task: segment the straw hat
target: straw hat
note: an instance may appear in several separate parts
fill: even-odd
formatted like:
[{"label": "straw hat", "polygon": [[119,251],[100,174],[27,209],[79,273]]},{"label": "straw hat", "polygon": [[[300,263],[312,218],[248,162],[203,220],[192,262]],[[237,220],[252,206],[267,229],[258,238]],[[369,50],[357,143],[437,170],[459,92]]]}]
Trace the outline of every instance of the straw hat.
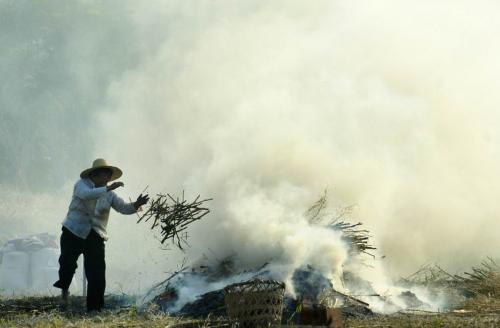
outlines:
[{"label": "straw hat", "polygon": [[101,158],[97,158],[99,159],[94,160],[91,168],[89,168],[81,172],[80,177],[83,178],[87,178],[90,174],[93,171],[97,169],[104,168],[110,169],[112,171],[112,175],[110,181],[116,180],[117,179],[122,176],[122,171],[118,168],[117,167],[108,165],[106,161]]}]

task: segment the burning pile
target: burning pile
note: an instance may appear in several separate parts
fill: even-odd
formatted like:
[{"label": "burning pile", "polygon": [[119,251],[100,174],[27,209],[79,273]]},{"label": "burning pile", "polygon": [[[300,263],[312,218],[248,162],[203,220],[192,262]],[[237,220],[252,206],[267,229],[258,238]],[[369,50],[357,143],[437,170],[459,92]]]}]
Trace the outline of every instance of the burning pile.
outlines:
[{"label": "burning pile", "polygon": [[[259,267],[240,270],[236,254],[207,264],[188,267],[184,264],[175,272],[161,283],[157,284],[146,294],[145,299],[155,295],[152,300],[164,310],[186,316],[199,318],[210,315],[227,316],[224,288],[232,284],[260,280],[274,280],[272,263],[262,263]],[[295,270],[286,290],[294,293],[287,293],[284,300],[284,320],[295,321],[303,314],[313,308],[317,311],[336,306],[342,306],[344,314],[355,316],[372,314],[369,304],[335,289],[332,282],[312,266],[306,265]],[[178,231],[184,231],[188,224],[200,219],[209,212],[200,205],[207,200],[199,201],[199,197],[192,203],[186,202],[183,197],[179,201],[168,195],[161,195],[152,202],[148,210],[140,219],[154,219],[153,228],[160,224],[163,235],[162,243],[173,236],[179,245]],[[351,208],[344,208],[334,218],[329,218],[323,213],[326,206],[326,192],[317,203],[306,212],[310,225],[316,225],[340,233],[352,256],[367,254],[376,248],[369,243],[370,233],[361,227],[362,223],[350,224],[345,218]],[[191,286],[203,286],[197,290]]]},{"label": "burning pile", "polygon": [[[365,255],[375,256],[370,252],[376,249],[371,243],[369,231],[362,228],[362,222],[350,223],[348,218],[352,212],[353,206],[339,208],[333,216],[325,212],[327,202],[326,193],[304,214],[306,227],[313,227],[313,231],[336,231],[323,235],[328,238],[337,238],[342,241],[349,257],[339,277],[329,277],[319,268],[305,262],[286,273],[286,293],[283,302],[283,321],[304,324],[309,315],[316,318],[320,312],[322,318],[327,318],[328,309],[336,308],[345,316],[365,316],[373,314],[370,304],[364,300],[389,306],[396,311],[406,308],[421,309],[429,309],[430,305],[420,300],[416,294],[407,289],[395,288],[397,295],[378,295],[370,282],[363,279],[356,270],[363,265]],[[234,284],[259,280],[275,280],[281,274],[279,270],[280,262],[271,257],[264,261],[268,261],[253,268],[243,265],[244,261],[235,254],[216,261],[207,259],[203,264],[188,266],[184,264],[168,278],[154,286],[146,295],[144,299],[155,303],[167,312],[195,318],[204,318],[208,316],[227,316],[225,287]],[[162,244],[170,238],[182,249],[182,245],[187,245],[186,235],[180,236],[178,232],[185,232],[187,225],[204,217],[210,211],[201,205],[210,199],[200,201],[199,196],[192,202],[185,201],[184,196],[179,200],[168,195],[161,195],[151,203],[150,208],[140,219],[154,219],[152,228],[160,226],[162,233]],[[315,239],[306,242],[317,242]]]},{"label": "burning pile", "polygon": [[[160,286],[156,286],[156,290],[164,290],[151,300],[165,311],[192,318],[205,318],[209,316],[227,316],[228,312],[226,294],[227,286],[237,286],[243,282],[247,284],[257,281],[268,281],[273,279],[268,264],[256,269],[238,272],[235,263],[230,257],[210,267],[203,266],[199,267],[184,268],[176,272]],[[326,320],[326,310],[333,307],[341,307],[341,311],[344,316],[362,317],[373,314],[369,308],[369,304],[349,295],[337,291],[329,280],[311,266],[305,266],[295,271],[291,282],[292,286],[287,286],[287,289],[295,289],[295,294],[286,293],[283,302],[283,321],[290,323],[305,323],[305,320],[317,320],[318,317],[322,317]],[[211,290],[195,297],[190,300],[186,300],[185,287],[193,285],[193,281],[204,284]],[[312,318],[305,319],[308,315]]]}]

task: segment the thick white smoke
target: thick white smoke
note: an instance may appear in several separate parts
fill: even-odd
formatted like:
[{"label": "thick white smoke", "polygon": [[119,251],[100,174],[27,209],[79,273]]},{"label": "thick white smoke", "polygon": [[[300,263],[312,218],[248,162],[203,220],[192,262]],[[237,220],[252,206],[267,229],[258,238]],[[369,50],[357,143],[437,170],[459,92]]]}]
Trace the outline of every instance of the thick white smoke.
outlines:
[{"label": "thick white smoke", "polygon": [[210,249],[220,253],[238,252],[251,261],[281,253],[285,259],[294,254],[300,262],[304,257],[298,249],[323,255],[319,250],[321,237],[306,229],[299,232],[311,237],[304,246],[302,238],[287,231],[301,212],[315,200],[324,187],[330,188],[330,197],[342,204],[357,204],[355,214],[374,234],[392,272],[410,272],[418,264],[431,260],[456,268],[473,262],[485,255],[494,253],[498,246],[496,235],[497,197],[498,136],[494,123],[498,113],[494,109],[500,100],[493,92],[498,83],[499,68],[495,58],[500,51],[491,40],[498,27],[496,4],[471,2],[343,1],[282,1],[266,3],[244,2],[183,2],[159,5],[163,10],[142,8],[135,18],[142,29],[164,28],[168,35],[156,52],[148,54],[136,69],[128,72],[109,89],[109,102],[101,114],[102,143],[95,153],[106,155],[124,166],[128,179],[138,191],[147,183],[157,190],[179,191],[183,189],[215,198],[212,218],[192,228],[190,257]]},{"label": "thick white smoke", "polygon": [[[495,256],[498,249],[498,199],[499,134],[496,128],[500,67],[497,62],[500,48],[495,42],[500,23],[499,4],[492,1],[311,1],[181,1],[128,2],[120,13],[131,21],[132,30],[113,30],[122,36],[130,32],[135,41],[120,49],[125,57],[128,51],[138,54],[137,64],[112,80],[89,137],[95,142],[94,157],[105,157],[123,169],[126,188],[119,193],[134,196],[148,184],[150,193],[186,191],[189,198],[200,195],[214,198],[211,217],[191,227],[188,257],[194,260],[209,250],[221,257],[238,252],[249,266],[274,257],[285,269],[308,262],[334,274],[347,256],[337,237],[308,226],[301,215],[327,187],[331,200],[341,205],[356,204],[354,215],[372,231],[377,245],[386,256],[385,267],[390,276],[408,273],[426,261],[436,261],[451,269],[466,267],[486,255]],[[110,285],[124,283],[123,289],[136,290],[166,275],[163,271],[176,266],[184,254],[159,250],[146,225],[114,215],[109,226],[111,238],[107,248]]]}]

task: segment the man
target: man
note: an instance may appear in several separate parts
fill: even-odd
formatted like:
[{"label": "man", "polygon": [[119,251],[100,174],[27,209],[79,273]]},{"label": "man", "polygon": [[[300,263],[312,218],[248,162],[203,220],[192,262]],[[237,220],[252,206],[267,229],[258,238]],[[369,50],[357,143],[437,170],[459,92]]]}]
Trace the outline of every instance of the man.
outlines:
[{"label": "man", "polygon": [[62,224],[62,232],[60,240],[61,254],[59,260],[60,267],[59,272],[59,280],[53,285],[62,290],[63,307],[67,307],[69,294],[68,290],[77,266],[77,259],[82,253],[84,257],[84,268],[88,283],[87,296],[87,312],[100,311],[104,305],[105,277],[105,247],[104,242],[108,239],[106,230],[110,208],[124,214],[133,214],[150,199],[148,195],[140,195],[134,203],[127,203],[112,191],[125,185],[121,182],[114,182],[108,186],[108,182],[118,179],[122,175],[122,171],[116,167],[108,165],[104,159],[96,159],[91,168],[84,170],[80,175],[81,179],[75,183],[72,198],[67,215]]}]

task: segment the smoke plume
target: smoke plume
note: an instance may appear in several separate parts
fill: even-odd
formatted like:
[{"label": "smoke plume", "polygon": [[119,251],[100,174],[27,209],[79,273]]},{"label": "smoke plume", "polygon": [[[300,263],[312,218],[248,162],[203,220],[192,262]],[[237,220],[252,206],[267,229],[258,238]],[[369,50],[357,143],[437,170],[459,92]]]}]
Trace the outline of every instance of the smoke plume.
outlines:
[{"label": "smoke plume", "polygon": [[[2,145],[3,154],[11,156],[31,144],[31,126],[40,121],[53,124],[64,114],[69,125],[58,123],[63,129],[36,130],[46,137],[51,164],[37,165],[44,155],[38,152],[25,154],[21,163],[33,177],[43,176],[50,167],[60,183],[35,193],[29,180],[21,192],[53,198],[62,221],[72,182],[95,157],[104,157],[124,170],[122,197],[135,197],[148,184],[150,193],[186,191],[188,197],[213,197],[211,216],[190,228],[190,248],[186,254],[160,250],[147,225],[137,225],[134,218],[112,215],[107,253],[110,286],[125,284],[125,290],[138,290],[165,275],[164,271],[175,267],[184,256],[194,260],[209,252],[221,258],[236,252],[247,267],[273,258],[286,276],[291,268],[304,264],[313,264],[329,275],[339,271],[346,258],[345,249],[336,234],[309,226],[302,213],[328,188],[332,207],[355,204],[353,219],[362,221],[373,234],[389,277],[410,273],[426,261],[438,262],[451,270],[461,269],[498,250],[498,169],[500,162],[498,122],[499,46],[495,41],[500,22],[500,5],[491,1],[294,1],[183,1],[113,2],[107,5],[92,1],[81,1],[76,5],[52,0],[48,21],[61,38],[53,41],[56,52],[43,55],[52,59],[64,49],[65,57],[48,65],[74,77],[58,85],[46,84],[43,76],[34,78],[41,84],[30,108],[21,94],[9,93],[0,104],[2,117],[11,117],[28,138]],[[58,219],[40,214],[30,219],[46,227],[49,220],[57,229]],[[58,112],[48,94],[66,90]],[[24,21],[23,29],[35,29],[40,20]],[[3,1],[3,8],[21,6],[15,2]],[[10,164],[2,164],[2,173],[16,169]],[[1,69],[15,75],[12,67],[2,63]],[[21,7],[22,11],[40,12],[45,9]],[[14,87],[29,82],[14,79]],[[28,72],[20,58],[19,71]],[[5,193],[15,187],[2,183]],[[47,115],[34,114],[37,107]],[[69,23],[79,17],[76,27]]]}]

